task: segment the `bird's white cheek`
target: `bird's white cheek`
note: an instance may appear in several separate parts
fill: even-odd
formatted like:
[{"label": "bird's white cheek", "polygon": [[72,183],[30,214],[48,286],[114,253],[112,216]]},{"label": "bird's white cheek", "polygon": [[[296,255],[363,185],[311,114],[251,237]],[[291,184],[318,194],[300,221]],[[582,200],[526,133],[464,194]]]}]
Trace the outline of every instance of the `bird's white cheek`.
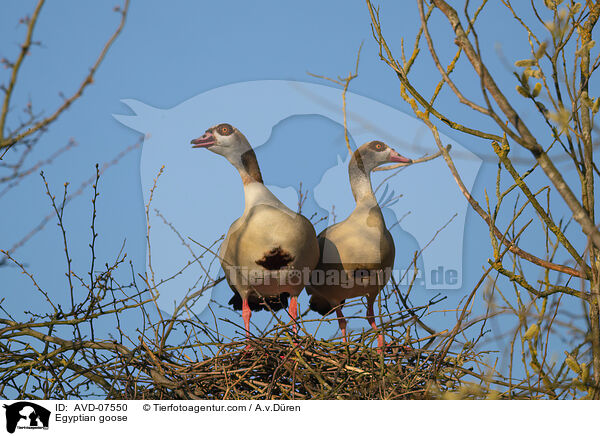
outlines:
[{"label": "bird's white cheek", "polygon": [[221,147],[217,145],[212,145],[214,146],[207,147],[207,150],[211,151],[211,152],[222,155],[223,153],[222,147]]}]

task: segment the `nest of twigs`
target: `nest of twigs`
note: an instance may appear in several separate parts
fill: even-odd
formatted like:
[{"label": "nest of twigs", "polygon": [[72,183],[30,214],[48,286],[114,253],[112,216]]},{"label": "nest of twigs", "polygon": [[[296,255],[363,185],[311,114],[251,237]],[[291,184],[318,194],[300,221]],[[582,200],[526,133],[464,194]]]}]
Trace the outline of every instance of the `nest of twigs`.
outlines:
[{"label": "nest of twigs", "polygon": [[359,341],[344,343],[339,340],[318,340],[311,336],[293,336],[288,329],[283,329],[280,336],[251,338],[249,350],[245,341],[221,344],[216,354],[198,362],[191,362],[187,365],[177,364],[152,356],[154,368],[151,375],[155,383],[142,390],[138,388],[132,398],[139,399],[226,399],[235,400],[252,399],[275,400],[327,399],[428,399],[445,384],[444,375],[448,364],[438,359],[439,353],[413,347],[417,343],[389,343],[382,354],[372,343],[376,336],[372,333],[360,335]]}]

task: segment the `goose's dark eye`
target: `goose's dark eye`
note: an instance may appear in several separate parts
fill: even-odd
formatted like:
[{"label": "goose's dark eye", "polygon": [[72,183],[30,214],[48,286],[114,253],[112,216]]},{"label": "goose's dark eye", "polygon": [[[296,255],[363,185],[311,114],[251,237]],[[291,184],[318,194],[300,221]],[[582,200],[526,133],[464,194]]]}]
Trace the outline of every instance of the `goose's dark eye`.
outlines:
[{"label": "goose's dark eye", "polygon": [[232,134],[233,132],[233,128],[231,125],[227,124],[220,124],[217,128],[218,133],[223,136],[228,136]]}]

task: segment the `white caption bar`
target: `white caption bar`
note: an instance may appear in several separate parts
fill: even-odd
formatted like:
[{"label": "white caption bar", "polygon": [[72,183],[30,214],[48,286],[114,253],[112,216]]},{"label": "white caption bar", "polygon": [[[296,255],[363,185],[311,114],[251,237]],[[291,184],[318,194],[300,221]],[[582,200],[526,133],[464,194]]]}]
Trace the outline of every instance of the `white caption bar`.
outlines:
[{"label": "white caption bar", "polygon": [[223,434],[292,436],[297,435],[310,436],[323,434],[376,436],[384,432],[388,434],[461,434],[506,435],[506,430],[517,430],[519,434],[538,434],[547,430],[552,434],[579,434],[592,428],[597,402],[536,401],[370,401],[139,401],[0,401],[3,406],[0,434],[31,435],[72,435],[81,436],[137,433],[145,435],[196,434]]}]

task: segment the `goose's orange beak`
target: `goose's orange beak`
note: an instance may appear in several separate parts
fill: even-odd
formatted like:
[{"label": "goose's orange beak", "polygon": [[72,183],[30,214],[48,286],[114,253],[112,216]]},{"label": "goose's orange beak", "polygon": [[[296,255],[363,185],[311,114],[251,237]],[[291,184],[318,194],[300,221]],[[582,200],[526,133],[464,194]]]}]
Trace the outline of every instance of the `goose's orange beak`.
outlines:
[{"label": "goose's orange beak", "polygon": [[191,140],[191,144],[193,144],[193,148],[200,148],[209,147],[216,144],[216,140],[212,132],[208,131],[205,134],[200,137],[196,139]]},{"label": "goose's orange beak", "polygon": [[404,163],[408,163],[406,164],[412,163],[412,159],[410,159],[400,155],[399,153],[392,149],[390,153],[389,161],[391,162]]}]

